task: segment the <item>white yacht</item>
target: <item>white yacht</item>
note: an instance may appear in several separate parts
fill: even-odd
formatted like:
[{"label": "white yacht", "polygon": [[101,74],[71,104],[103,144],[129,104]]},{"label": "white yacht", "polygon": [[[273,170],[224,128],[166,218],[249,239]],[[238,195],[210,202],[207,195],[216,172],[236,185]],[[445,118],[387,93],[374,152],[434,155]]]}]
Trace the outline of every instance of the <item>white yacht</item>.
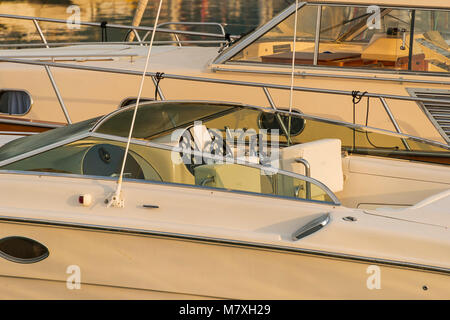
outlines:
[{"label": "white yacht", "polygon": [[[113,201],[134,107],[126,107],[107,115],[12,141],[0,148],[0,294],[2,299],[175,299],[222,298],[247,299],[450,299],[450,173],[448,166],[428,161],[447,155],[450,147],[446,144],[375,128],[309,115],[237,104],[214,102],[146,102],[139,107],[126,163],[120,201]],[[406,160],[401,157],[415,157],[415,161]]]}]

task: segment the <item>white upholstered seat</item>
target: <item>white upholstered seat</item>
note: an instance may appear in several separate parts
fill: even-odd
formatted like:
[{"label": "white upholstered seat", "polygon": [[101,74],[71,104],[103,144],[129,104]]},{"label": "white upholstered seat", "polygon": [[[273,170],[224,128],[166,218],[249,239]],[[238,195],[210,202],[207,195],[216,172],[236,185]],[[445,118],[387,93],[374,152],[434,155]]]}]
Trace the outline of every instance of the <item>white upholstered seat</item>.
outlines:
[{"label": "white upholstered seat", "polygon": [[305,166],[301,163],[296,162],[295,159],[302,158],[306,160],[310,165],[311,177],[325,184],[332,192],[338,192],[343,190],[343,175],[341,151],[341,140],[337,139],[322,139],[316,141],[295,145],[282,149],[280,155],[280,169],[305,175]]}]

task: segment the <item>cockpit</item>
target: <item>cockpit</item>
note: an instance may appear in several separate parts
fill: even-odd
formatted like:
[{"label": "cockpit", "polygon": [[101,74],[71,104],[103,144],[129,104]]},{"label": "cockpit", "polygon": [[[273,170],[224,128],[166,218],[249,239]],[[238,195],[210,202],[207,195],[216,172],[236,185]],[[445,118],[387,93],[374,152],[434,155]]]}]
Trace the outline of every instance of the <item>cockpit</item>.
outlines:
[{"label": "cockpit", "polygon": [[[230,103],[166,101],[162,102],[147,102],[139,107],[123,177],[127,179],[178,184],[338,204],[342,199],[347,206],[356,207],[365,201],[365,197],[375,194],[384,202],[389,191],[389,184],[394,182],[397,193],[394,203],[413,204],[421,200],[428,193],[414,194],[409,192],[413,181],[422,175],[426,175],[426,187],[434,191],[448,189],[448,168],[445,164],[450,158],[449,147],[438,143],[382,130],[303,114]],[[108,115],[12,141],[0,148],[0,170],[27,171],[49,174],[117,178],[121,168],[133,113],[135,106],[128,106]],[[375,184],[366,185],[354,180],[359,188],[357,192],[352,190],[353,179],[366,175],[374,177],[373,172],[377,172],[379,191],[364,195],[365,188],[373,188]],[[414,163],[392,158],[415,159]],[[433,166],[424,162],[442,163]],[[394,165],[401,166],[402,170],[395,169]]]}]

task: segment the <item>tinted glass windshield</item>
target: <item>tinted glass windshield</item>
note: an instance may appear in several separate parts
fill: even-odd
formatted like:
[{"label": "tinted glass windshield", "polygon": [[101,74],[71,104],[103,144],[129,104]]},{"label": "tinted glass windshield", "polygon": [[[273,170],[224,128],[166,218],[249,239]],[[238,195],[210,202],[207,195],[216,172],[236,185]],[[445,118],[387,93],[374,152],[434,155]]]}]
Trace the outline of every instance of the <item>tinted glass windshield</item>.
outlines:
[{"label": "tinted glass windshield", "polygon": [[[281,145],[287,145],[289,135],[290,143],[295,144],[309,142],[320,139],[335,138],[340,139],[344,148],[356,148],[398,150],[447,152],[447,150],[436,146],[392,135],[368,131],[362,128],[353,129],[347,125],[310,116],[299,114],[290,117],[282,112],[276,113],[269,109],[261,109],[236,105],[169,102],[167,103],[153,103],[141,106],[138,111],[133,137],[150,141],[166,136],[171,137],[174,130],[187,128],[196,124],[200,124],[219,133],[225,139],[229,139],[230,135],[234,135],[234,140],[238,139],[237,135],[245,135],[248,141],[252,135],[262,134],[267,136],[269,142],[273,139],[278,139]],[[99,125],[94,131],[124,137],[128,136],[133,109],[131,108],[114,115]],[[291,122],[290,133],[288,135],[289,117]]]},{"label": "tinted glass windshield", "polygon": [[0,161],[14,157],[52,144],[89,131],[101,117],[97,117],[71,125],[47,131],[42,133],[21,138],[10,142],[0,148]]},{"label": "tinted glass windshield", "polygon": [[[149,139],[155,135],[181,127],[197,120],[205,120],[209,117],[216,116],[216,117],[233,110],[235,106],[203,103],[154,103],[140,106],[137,113],[135,125],[133,133],[133,138],[144,139]],[[131,107],[127,109],[115,114],[99,125],[95,130],[99,133],[116,135],[123,137],[128,137],[133,114],[135,108]]]},{"label": "tinted glass windshield", "polygon": [[[387,156],[394,156],[398,154],[411,154],[424,153],[449,157],[450,153],[447,147],[421,141],[364,127],[352,127],[351,123],[340,122],[299,114],[288,115],[282,111],[275,113],[273,110],[227,104],[169,102],[165,103],[152,103],[139,107],[132,138],[142,140],[167,144],[174,146],[180,144],[188,131],[194,140],[199,140],[196,147],[202,150],[207,143],[211,148],[218,137],[225,142],[228,153],[232,153],[238,143],[247,145],[247,153],[252,154],[252,148],[263,148],[262,143],[275,144],[282,148],[289,145],[310,142],[322,139],[340,139],[344,150]],[[98,123],[97,127],[93,129],[94,132],[126,138],[129,133],[133,107],[114,114],[102,122],[98,122],[98,118],[14,141],[0,148],[0,161],[29,151],[88,132]]]}]

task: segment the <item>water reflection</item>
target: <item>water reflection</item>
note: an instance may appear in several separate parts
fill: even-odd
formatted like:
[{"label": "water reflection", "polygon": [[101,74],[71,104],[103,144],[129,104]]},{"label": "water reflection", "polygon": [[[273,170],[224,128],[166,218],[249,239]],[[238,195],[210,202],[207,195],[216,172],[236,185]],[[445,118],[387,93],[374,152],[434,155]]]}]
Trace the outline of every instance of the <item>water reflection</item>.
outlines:
[{"label": "water reflection", "polygon": [[[232,34],[241,34],[270,19],[281,10],[291,4],[293,0],[164,0],[160,22],[175,21],[218,22],[227,25],[226,31]],[[81,20],[97,22],[108,21],[108,23],[131,24],[138,0],[2,0],[0,4],[0,13],[5,14],[45,17],[61,19],[67,19],[71,14],[66,11],[68,6],[75,5],[79,6],[81,10]],[[4,42],[33,41],[41,41],[31,21],[15,20],[0,18],[0,36]],[[42,30],[51,41],[82,41],[87,40],[96,41],[101,39],[101,31],[90,28],[83,28],[78,32],[71,31],[63,26],[50,23],[41,23]],[[155,0],[150,0],[141,25],[149,26],[153,24],[159,2]],[[124,32],[109,31],[108,40],[113,41],[122,41],[125,36]],[[217,28],[208,27],[200,28],[196,27],[195,31],[218,32]],[[190,30],[194,27],[183,27],[184,30]]]}]

